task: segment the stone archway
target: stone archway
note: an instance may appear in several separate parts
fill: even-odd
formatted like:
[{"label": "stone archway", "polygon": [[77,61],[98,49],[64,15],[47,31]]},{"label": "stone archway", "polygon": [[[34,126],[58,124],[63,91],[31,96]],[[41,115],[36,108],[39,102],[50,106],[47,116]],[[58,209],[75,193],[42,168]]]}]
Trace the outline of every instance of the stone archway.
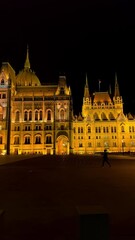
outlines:
[{"label": "stone archway", "polygon": [[65,155],[69,154],[69,141],[67,137],[63,135],[61,135],[57,138],[56,145],[56,154],[61,155]]}]

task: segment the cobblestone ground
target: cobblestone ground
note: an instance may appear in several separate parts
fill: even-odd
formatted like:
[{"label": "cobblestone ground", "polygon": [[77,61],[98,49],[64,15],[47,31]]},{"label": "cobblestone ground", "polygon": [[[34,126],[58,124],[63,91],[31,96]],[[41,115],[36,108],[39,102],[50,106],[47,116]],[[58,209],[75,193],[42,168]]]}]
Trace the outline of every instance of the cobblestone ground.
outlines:
[{"label": "cobblestone ground", "polygon": [[0,209],[5,209],[4,222],[4,230],[1,239],[8,240],[40,240],[44,239],[51,240],[79,240],[79,216],[77,210],[77,206],[101,206],[105,208],[109,215],[109,240],[131,240],[135,239],[135,157],[127,156],[109,156],[112,167],[110,168],[106,165],[103,169],[101,166],[102,157],[100,155],[94,156],[78,156],[73,155],[69,156],[35,156],[31,158],[22,160],[21,157],[14,159],[10,157],[8,160],[5,156],[5,164],[3,165],[4,158],[0,159]]}]

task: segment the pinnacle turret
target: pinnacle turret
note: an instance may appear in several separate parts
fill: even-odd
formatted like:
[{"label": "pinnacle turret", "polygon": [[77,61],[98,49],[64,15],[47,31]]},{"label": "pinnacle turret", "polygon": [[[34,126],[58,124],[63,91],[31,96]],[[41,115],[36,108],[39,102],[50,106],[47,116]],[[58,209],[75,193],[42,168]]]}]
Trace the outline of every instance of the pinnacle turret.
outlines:
[{"label": "pinnacle turret", "polygon": [[30,65],[29,56],[29,49],[27,44],[27,51],[26,58],[24,66],[24,69],[30,69]]}]

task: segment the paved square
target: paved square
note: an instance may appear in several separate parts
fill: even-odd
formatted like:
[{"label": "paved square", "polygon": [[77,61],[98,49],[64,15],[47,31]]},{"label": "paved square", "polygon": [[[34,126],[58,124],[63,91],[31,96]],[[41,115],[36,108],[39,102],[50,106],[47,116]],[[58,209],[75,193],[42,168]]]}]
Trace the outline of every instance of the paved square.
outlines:
[{"label": "paved square", "polygon": [[131,240],[135,239],[135,157],[128,156],[109,156],[112,167],[110,168],[106,165],[103,169],[101,166],[102,156],[84,156],[72,155],[70,156],[35,156],[31,158],[22,160],[20,156],[18,161],[13,157],[8,158],[17,161],[9,164],[10,160],[6,159],[7,164],[3,165],[4,157],[0,159],[0,209],[5,209],[5,216],[3,240],[8,240],[40,240],[44,239],[51,240],[79,240],[79,218],[77,210],[78,206],[103,206],[109,214],[110,237],[109,240]]}]

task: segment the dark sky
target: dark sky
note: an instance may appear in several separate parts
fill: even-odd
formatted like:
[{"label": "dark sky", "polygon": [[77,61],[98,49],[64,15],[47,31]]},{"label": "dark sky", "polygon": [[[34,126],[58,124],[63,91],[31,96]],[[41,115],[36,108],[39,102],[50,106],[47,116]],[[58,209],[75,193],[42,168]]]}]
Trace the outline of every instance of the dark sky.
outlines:
[{"label": "dark sky", "polygon": [[101,91],[107,91],[111,83],[113,92],[115,71],[117,72],[121,95],[123,96],[125,113],[130,112],[135,113],[135,99],[134,88],[135,76],[134,72],[135,66],[135,5],[134,1],[127,0],[105,0],[101,1],[97,0],[84,0],[80,1],[74,0],[51,0],[37,1],[31,0],[17,1],[7,0],[0,4],[1,11],[0,16],[1,27],[0,42],[0,61],[9,61],[10,63],[17,72],[23,68],[26,52],[27,43],[29,46],[31,67],[36,73],[42,83],[51,82],[57,82],[59,73],[65,73],[67,77],[67,81],[71,88],[73,95],[73,99],[75,114],[82,110],[81,109],[85,80],[85,76],[87,71],[90,92],[98,91],[98,79],[101,79]]}]

